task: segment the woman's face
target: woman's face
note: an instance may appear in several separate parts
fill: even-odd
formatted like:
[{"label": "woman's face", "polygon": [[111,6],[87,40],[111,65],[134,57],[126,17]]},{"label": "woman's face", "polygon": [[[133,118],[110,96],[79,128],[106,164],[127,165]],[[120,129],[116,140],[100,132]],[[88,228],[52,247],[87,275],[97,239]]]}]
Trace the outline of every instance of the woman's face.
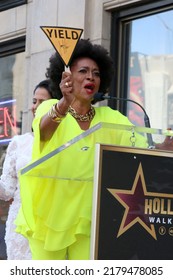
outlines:
[{"label": "woman's face", "polygon": [[33,116],[35,116],[36,110],[40,104],[44,101],[52,98],[48,91],[43,87],[38,87],[35,92],[34,95],[33,100],[33,104],[31,109],[33,114]]},{"label": "woman's face", "polygon": [[100,73],[99,68],[95,61],[89,58],[80,58],[76,60],[75,61],[71,67],[72,79],[73,89],[73,93],[76,98],[82,100],[87,100],[91,101],[92,100],[95,93],[98,92],[100,85]]}]

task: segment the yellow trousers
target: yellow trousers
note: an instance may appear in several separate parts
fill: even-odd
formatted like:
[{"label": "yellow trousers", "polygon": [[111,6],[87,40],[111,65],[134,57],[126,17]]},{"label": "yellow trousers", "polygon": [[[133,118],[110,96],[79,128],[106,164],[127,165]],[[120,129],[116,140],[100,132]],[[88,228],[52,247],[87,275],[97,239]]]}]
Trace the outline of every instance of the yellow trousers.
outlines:
[{"label": "yellow trousers", "polygon": [[75,242],[68,247],[62,250],[56,251],[49,251],[45,250],[43,246],[44,244],[42,241],[34,239],[31,236],[29,239],[30,250],[31,250],[33,260],[89,260],[90,258],[90,237],[89,237],[82,235],[78,235],[77,238],[76,242]]}]

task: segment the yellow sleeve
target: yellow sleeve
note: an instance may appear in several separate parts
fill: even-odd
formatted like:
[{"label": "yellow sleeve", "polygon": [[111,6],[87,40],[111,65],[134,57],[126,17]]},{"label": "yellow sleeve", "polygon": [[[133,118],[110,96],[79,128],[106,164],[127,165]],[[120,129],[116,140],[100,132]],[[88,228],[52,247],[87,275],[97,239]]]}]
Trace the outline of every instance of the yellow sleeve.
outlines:
[{"label": "yellow sleeve", "polygon": [[[57,103],[58,100],[56,99],[50,99],[45,101],[37,108],[36,115],[33,121],[32,126],[34,133],[34,139],[32,153],[32,160],[35,160],[39,158],[41,153],[42,148],[42,144],[40,140],[40,123],[41,119],[50,109],[53,104]],[[44,144],[45,145],[46,145],[45,141]]]}]

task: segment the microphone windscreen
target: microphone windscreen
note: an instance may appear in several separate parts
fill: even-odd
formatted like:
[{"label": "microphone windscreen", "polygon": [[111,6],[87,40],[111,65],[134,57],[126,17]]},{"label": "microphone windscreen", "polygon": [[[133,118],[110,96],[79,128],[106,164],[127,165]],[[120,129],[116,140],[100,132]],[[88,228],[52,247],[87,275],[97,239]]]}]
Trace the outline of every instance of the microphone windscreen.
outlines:
[{"label": "microphone windscreen", "polygon": [[103,93],[98,92],[94,95],[94,99],[96,102],[105,100],[104,95]]}]

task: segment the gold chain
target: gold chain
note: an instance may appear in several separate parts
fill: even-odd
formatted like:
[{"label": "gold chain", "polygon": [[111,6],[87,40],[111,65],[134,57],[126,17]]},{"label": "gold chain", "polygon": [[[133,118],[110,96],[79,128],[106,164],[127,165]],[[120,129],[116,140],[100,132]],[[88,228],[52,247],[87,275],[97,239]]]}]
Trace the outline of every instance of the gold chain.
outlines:
[{"label": "gold chain", "polygon": [[84,115],[81,115],[76,112],[75,109],[70,106],[69,105],[68,111],[75,119],[83,122],[90,121],[94,118],[95,114],[95,110],[93,106],[92,105],[90,109],[89,112]]}]

